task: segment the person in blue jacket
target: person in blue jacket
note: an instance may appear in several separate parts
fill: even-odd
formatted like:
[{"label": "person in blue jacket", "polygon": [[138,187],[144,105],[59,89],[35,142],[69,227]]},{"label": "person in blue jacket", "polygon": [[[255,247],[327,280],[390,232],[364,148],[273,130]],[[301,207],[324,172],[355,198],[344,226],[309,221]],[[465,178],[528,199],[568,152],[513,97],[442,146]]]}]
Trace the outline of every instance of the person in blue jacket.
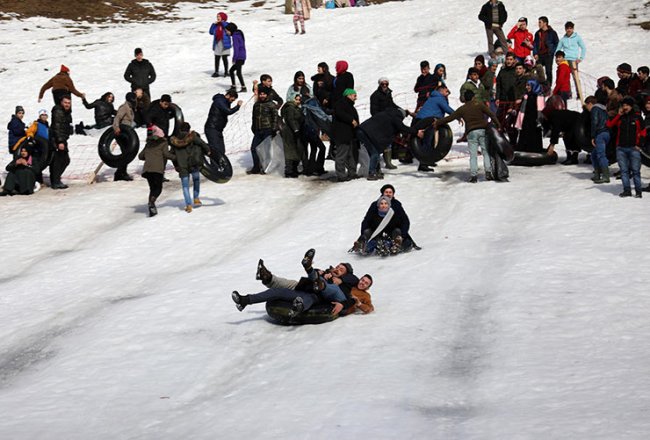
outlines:
[{"label": "person in blue jacket", "polygon": [[212,77],[219,77],[219,72],[220,58],[223,62],[224,68],[223,78],[228,76],[228,59],[232,45],[231,37],[226,31],[227,22],[228,18],[227,14],[223,12],[219,12],[215,22],[210,25],[209,34],[213,36],[212,48],[214,53],[215,61],[215,71],[212,75]]},{"label": "person in blue jacket", "polygon": [[431,93],[429,97],[422,107],[417,113],[414,122],[414,126],[417,128],[424,128],[432,123],[434,119],[444,118],[445,114],[450,114],[455,111],[449,106],[448,99],[450,92],[446,85],[442,85]]},{"label": "person in blue jacket", "polygon": [[583,98],[582,89],[577,81],[577,73],[579,70],[579,63],[583,61],[586,55],[586,47],[582,39],[574,30],[575,26],[573,22],[569,21],[565,23],[565,35],[560,40],[554,53],[561,51],[565,54],[565,58],[568,62],[571,69],[577,91],[580,98]]},{"label": "person in blue jacket", "polygon": [[14,145],[22,138],[26,135],[26,125],[23,121],[24,116],[25,112],[23,106],[16,106],[15,112],[12,116],[10,121],[7,126],[8,132],[8,145],[9,153],[16,155],[19,152],[13,150]]},{"label": "person in blue jacket", "polygon": [[212,104],[209,111],[208,117],[205,124],[204,131],[209,145],[212,150],[216,150],[225,156],[225,144],[223,135],[223,131],[227,124],[229,116],[239,111],[243,103],[240,99],[234,108],[229,106],[238,98],[238,93],[232,89],[223,94],[217,94],[213,96]]}]

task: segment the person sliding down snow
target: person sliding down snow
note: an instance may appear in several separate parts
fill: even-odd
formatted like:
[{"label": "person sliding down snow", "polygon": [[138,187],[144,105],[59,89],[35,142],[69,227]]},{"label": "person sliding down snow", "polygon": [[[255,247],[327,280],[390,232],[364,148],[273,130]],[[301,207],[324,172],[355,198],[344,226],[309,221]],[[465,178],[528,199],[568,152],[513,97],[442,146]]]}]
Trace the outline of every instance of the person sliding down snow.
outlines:
[{"label": "person sliding down snow", "polygon": [[338,314],[344,309],[348,309],[357,302],[350,294],[352,288],[356,287],[364,291],[372,285],[372,277],[364,276],[362,281],[352,274],[353,269],[349,263],[342,263],[325,271],[314,269],[312,265],[315,249],[308,249],[301,263],[310,277],[295,281],[273,276],[265,267],[261,259],[258,265],[257,278],[270,288],[257,294],[241,295],[235,290],[232,294],[232,299],[236,303],[238,310],[242,311],[247,305],[276,300],[282,300],[292,302],[292,316],[296,316],[316,304],[322,302],[333,304],[332,315]]},{"label": "person sliding down snow", "polygon": [[386,256],[390,254],[397,254],[402,250],[403,240],[403,233],[399,227],[400,223],[399,217],[391,207],[391,198],[382,195],[376,202],[376,210],[368,211],[362,223],[362,233],[355,243],[352,252],[359,252],[363,254],[370,254],[375,253],[381,256]]}]

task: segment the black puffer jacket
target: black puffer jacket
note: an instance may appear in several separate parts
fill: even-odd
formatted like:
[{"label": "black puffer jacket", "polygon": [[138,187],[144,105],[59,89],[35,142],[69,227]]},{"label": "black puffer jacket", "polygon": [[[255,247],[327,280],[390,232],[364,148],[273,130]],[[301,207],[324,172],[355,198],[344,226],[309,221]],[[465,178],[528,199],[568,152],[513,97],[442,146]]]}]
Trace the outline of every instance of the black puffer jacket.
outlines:
[{"label": "black puffer jacket", "polygon": [[334,108],[334,113],[332,125],[332,134],[335,141],[339,144],[349,144],[356,138],[355,129],[352,124],[353,119],[359,123],[359,114],[354,106],[354,102],[346,97],[344,97],[337,102]]},{"label": "black puffer jacket", "polygon": [[395,105],[392,95],[392,90],[388,87],[385,93],[380,86],[370,97],[370,111],[371,117],[378,113],[396,106]]},{"label": "black puffer jacket", "polygon": [[67,149],[67,142],[70,136],[73,132],[71,110],[65,111],[61,105],[55,105],[51,112],[52,118],[49,133],[50,142],[55,146],[61,143],[65,144]]},{"label": "black puffer jacket", "polygon": [[387,148],[391,144],[398,133],[402,133],[417,134],[417,130],[413,128],[406,126],[403,122],[404,117],[399,109],[394,107],[378,113],[362,123],[359,128],[366,134],[375,147],[379,148],[382,151]]},{"label": "black puffer jacket", "polygon": [[160,100],[154,100],[150,105],[147,111],[147,122],[155,125],[159,127],[167,137],[169,134],[169,120],[175,117],[174,111],[170,107],[167,109],[163,109],[160,105]]},{"label": "black puffer jacket", "polygon": [[82,100],[84,106],[88,109],[94,109],[94,116],[96,125],[107,126],[112,124],[113,119],[117,112],[113,104],[106,101],[106,97],[111,94],[106,92],[101,98],[94,101],[90,104],[84,97]]},{"label": "black puffer jacket", "polygon": [[130,63],[125,71],[124,76],[125,80],[131,84],[132,90],[134,90],[138,87],[148,91],[148,86],[156,80],[156,73],[152,64],[146,59],[144,59],[140,62],[134,59]]}]

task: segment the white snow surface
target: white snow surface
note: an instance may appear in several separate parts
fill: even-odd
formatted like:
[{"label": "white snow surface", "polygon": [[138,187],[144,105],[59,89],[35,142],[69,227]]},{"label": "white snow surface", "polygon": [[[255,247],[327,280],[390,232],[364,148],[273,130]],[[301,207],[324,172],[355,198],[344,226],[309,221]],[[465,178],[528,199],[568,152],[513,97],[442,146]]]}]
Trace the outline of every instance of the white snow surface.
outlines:
[{"label": "white snow surface", "polygon": [[[74,180],[67,191],[42,190],[32,197],[1,198],[0,337],[0,439],[646,439],[650,430],[650,310],[647,223],[649,200],[619,199],[620,181],[596,186],[590,182],[591,166],[511,168],[511,183],[469,183],[466,157],[441,163],[433,175],[418,174],[414,165],[402,165],[382,182],[355,181],[336,185],[304,177],[287,180],[272,176],[245,176],[250,154],[231,154],[236,176],[225,186],[203,181],[201,208],[185,214],[178,178],[170,171],[155,219],[145,217],[146,181],[88,184]],[[447,64],[453,105],[467,68],[486,45],[482,24],[475,19],[482,2],[421,0],[331,11],[316,10],[304,36],[294,36],[290,16],[283,15],[279,0],[254,9],[249,2],[227,4],[226,12],[246,33],[249,56],[243,71],[248,82],[268,71],[283,96],[297,69],[311,75],[319,61],[349,60],[361,104],[366,104],[379,76],[389,76],[394,93],[410,92],[423,59]],[[152,95],[170,92],[200,132],[213,95],[230,83],[210,78],[212,63],[208,25],[222,5],[183,4],[178,14],[184,21],[94,25],[77,33],[71,23],[40,18],[0,22],[3,51],[0,78],[1,113],[7,117],[18,103],[27,107],[27,122],[36,117],[38,89],[63,62],[70,67],[77,86],[91,98],[113,89],[120,104],[127,87],[121,76],[135,46],[141,46],[158,71]],[[260,256],[274,273],[299,278],[302,254],[315,247],[317,266],[350,261],[358,274],[372,273],[375,314],[345,317],[328,324],[282,328],[269,322],[261,304],[238,313],[229,292],[254,293],[264,288],[253,276]],[[647,64],[648,35],[627,18],[639,1],[507,1],[511,25],[517,17],[547,15],[558,31],[571,18],[588,46],[584,77],[614,76],[618,63]],[[387,181],[393,184],[412,221],[412,234],[423,251],[388,258],[363,258],[347,255],[367,206]],[[92,114],[74,97],[74,120],[92,121]],[[90,141],[74,136],[70,147]]]}]

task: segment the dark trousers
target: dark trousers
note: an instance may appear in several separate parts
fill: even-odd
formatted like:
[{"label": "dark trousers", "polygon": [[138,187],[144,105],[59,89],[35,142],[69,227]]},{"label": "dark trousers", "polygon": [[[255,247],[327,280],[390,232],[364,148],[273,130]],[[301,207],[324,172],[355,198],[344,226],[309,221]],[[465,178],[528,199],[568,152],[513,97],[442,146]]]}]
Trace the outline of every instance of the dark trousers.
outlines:
[{"label": "dark trousers", "polygon": [[545,55],[538,55],[538,62],[544,66],[547,83],[549,87],[552,86],[553,82],[554,54],[547,54]]},{"label": "dark trousers", "polygon": [[223,61],[224,69],[224,73],[228,73],[228,55],[219,56],[215,55],[215,73],[218,73],[219,69],[220,61],[221,58]]},{"label": "dark trousers", "polygon": [[309,148],[310,148],[307,165],[307,171],[312,173],[317,172],[324,171],[324,165],[326,152],[326,148],[322,141],[321,142],[320,136],[317,134],[308,138]]},{"label": "dark trousers", "polygon": [[58,148],[54,151],[52,160],[50,166],[50,180],[51,184],[56,184],[61,183],[61,177],[63,173],[69,164],[70,160],[69,154],[67,150],[59,150]]},{"label": "dark trousers", "polygon": [[218,151],[225,155],[225,144],[223,135],[223,131],[216,128],[210,127],[206,125],[204,128],[204,131],[209,144],[210,148]]},{"label": "dark trousers", "polygon": [[142,175],[147,179],[150,191],[149,194],[149,198],[150,202],[155,201],[160,195],[162,191],[163,181],[164,177],[163,174],[149,172]]},{"label": "dark trousers", "polygon": [[59,104],[62,97],[66,96],[70,96],[70,92],[68,90],[62,89],[53,89],[52,92],[54,102],[55,106]]},{"label": "dark trousers", "polygon": [[244,61],[238,60],[239,61],[235,61],[229,72],[230,74],[231,82],[232,86],[235,86],[235,73],[239,79],[240,83],[242,87],[245,87],[245,85],[242,72],[242,67],[244,63]]},{"label": "dark trousers", "polygon": [[253,169],[257,170],[261,170],[261,165],[259,157],[257,153],[257,148],[265,139],[273,134],[273,130],[269,129],[262,129],[254,132],[254,136],[252,142],[251,149],[251,153],[253,160]]},{"label": "dark trousers", "polygon": [[315,294],[298,291],[286,288],[271,288],[259,293],[248,295],[248,298],[251,304],[259,303],[276,300],[282,300],[292,302],[297,297],[302,297],[305,311],[311,308],[314,303],[318,301],[318,296]]}]

